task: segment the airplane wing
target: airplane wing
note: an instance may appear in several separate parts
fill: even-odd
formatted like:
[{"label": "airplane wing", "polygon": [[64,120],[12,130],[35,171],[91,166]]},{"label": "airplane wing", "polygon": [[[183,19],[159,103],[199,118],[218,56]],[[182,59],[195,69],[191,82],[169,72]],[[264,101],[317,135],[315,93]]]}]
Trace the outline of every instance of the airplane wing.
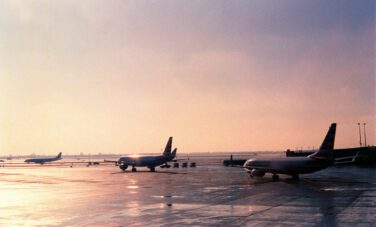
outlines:
[{"label": "airplane wing", "polygon": [[187,159],[175,159],[167,162],[172,162],[185,161],[189,159]]}]

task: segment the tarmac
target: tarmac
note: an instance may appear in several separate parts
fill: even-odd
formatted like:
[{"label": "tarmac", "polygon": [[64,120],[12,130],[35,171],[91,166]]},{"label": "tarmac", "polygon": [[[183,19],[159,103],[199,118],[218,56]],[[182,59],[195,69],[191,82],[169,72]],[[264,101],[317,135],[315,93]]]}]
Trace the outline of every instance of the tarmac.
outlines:
[{"label": "tarmac", "polygon": [[376,226],[376,169],[371,167],[363,168],[353,166],[331,167],[316,173],[301,176],[300,181],[294,181],[288,176],[280,175],[279,181],[273,181],[268,173],[264,178],[250,178],[242,168],[224,167],[219,163],[215,165],[204,165],[197,161],[197,168],[162,169],[158,168],[156,173],[151,173],[145,168],[138,168],[138,173],[124,172],[114,166],[79,166],[71,168],[67,166],[44,166],[0,168],[0,226]]}]

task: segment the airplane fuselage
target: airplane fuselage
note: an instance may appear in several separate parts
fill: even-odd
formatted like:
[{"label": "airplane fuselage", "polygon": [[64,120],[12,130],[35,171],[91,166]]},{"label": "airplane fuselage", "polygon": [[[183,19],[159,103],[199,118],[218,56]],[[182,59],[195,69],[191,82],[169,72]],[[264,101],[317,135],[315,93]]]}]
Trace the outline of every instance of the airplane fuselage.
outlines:
[{"label": "airplane fuselage", "polygon": [[60,159],[52,158],[42,158],[40,159],[29,159],[25,160],[26,163],[30,163],[43,164],[47,162],[51,162],[59,160]]},{"label": "airplane fuselage", "polygon": [[136,167],[147,167],[151,170],[149,171],[155,172],[155,167],[165,164],[165,165],[161,167],[169,167],[166,162],[172,161],[175,157],[177,149],[176,147],[171,153],[172,141],[173,137],[170,137],[167,143],[164,151],[162,155],[148,156],[130,156],[120,157],[116,162],[120,169],[124,171],[130,166],[132,167],[132,172],[137,172]]},{"label": "airplane fuselage", "polygon": [[162,155],[158,155],[160,156],[140,156],[132,157],[134,156],[121,157],[118,161],[119,164],[124,165],[138,167],[154,167],[159,166],[169,161],[170,161],[169,158]]},{"label": "airplane fuselage", "polygon": [[274,158],[264,159],[250,159],[245,162],[244,167],[250,171],[254,169],[266,173],[279,174],[277,173],[290,175],[305,174],[315,172],[328,167],[331,163],[330,161],[321,159],[317,159],[308,157],[289,157],[287,158],[278,158],[272,159]]},{"label": "airplane fuselage", "polygon": [[297,157],[275,158],[269,158],[251,159],[247,160],[243,166],[251,176],[261,177],[265,175],[265,173],[273,173],[273,179],[278,179],[278,174],[284,174],[291,175],[295,179],[299,179],[299,174],[306,174],[318,171],[324,169],[333,164],[333,151],[335,138],[336,128],[336,123],[332,123],[318,151],[307,157]]},{"label": "airplane fuselage", "polygon": [[61,151],[56,157],[48,158],[39,158],[27,159],[23,162],[28,163],[30,163],[43,164],[47,162],[51,162],[60,160],[62,156],[62,155]]}]

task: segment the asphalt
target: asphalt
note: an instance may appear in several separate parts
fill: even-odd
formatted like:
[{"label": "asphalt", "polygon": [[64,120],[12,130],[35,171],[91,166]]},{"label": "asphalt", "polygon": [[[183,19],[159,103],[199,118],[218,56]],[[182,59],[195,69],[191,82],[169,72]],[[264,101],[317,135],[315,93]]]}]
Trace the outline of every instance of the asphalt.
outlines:
[{"label": "asphalt", "polygon": [[18,168],[0,168],[0,226],[203,226],[376,226],[376,168],[361,168],[352,166],[332,167],[313,174],[302,175],[299,182],[282,175],[278,181],[273,181],[269,175],[259,179],[251,178],[240,168],[224,167],[220,165],[204,165],[199,162],[197,168],[177,169],[157,169],[157,173],[152,173],[140,167],[138,173],[122,172],[115,166],[95,166],[87,167],[81,166],[70,168],[66,166],[38,166]]}]

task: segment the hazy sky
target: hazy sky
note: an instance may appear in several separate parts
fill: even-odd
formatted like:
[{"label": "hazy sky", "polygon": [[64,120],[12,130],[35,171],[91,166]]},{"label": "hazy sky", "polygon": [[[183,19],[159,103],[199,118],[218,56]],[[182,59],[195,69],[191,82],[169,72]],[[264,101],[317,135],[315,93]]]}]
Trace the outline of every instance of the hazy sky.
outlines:
[{"label": "hazy sky", "polygon": [[0,5],[0,155],[36,153],[40,154],[67,153],[119,153],[160,152],[169,136],[173,136],[179,152],[281,150],[320,145],[331,122],[338,122],[336,147],[356,146],[359,142],[356,122],[367,122],[367,140],[376,145],[375,36],[375,1],[269,0],[248,1],[194,0],[125,1],[121,0],[13,1],[1,0]]}]

